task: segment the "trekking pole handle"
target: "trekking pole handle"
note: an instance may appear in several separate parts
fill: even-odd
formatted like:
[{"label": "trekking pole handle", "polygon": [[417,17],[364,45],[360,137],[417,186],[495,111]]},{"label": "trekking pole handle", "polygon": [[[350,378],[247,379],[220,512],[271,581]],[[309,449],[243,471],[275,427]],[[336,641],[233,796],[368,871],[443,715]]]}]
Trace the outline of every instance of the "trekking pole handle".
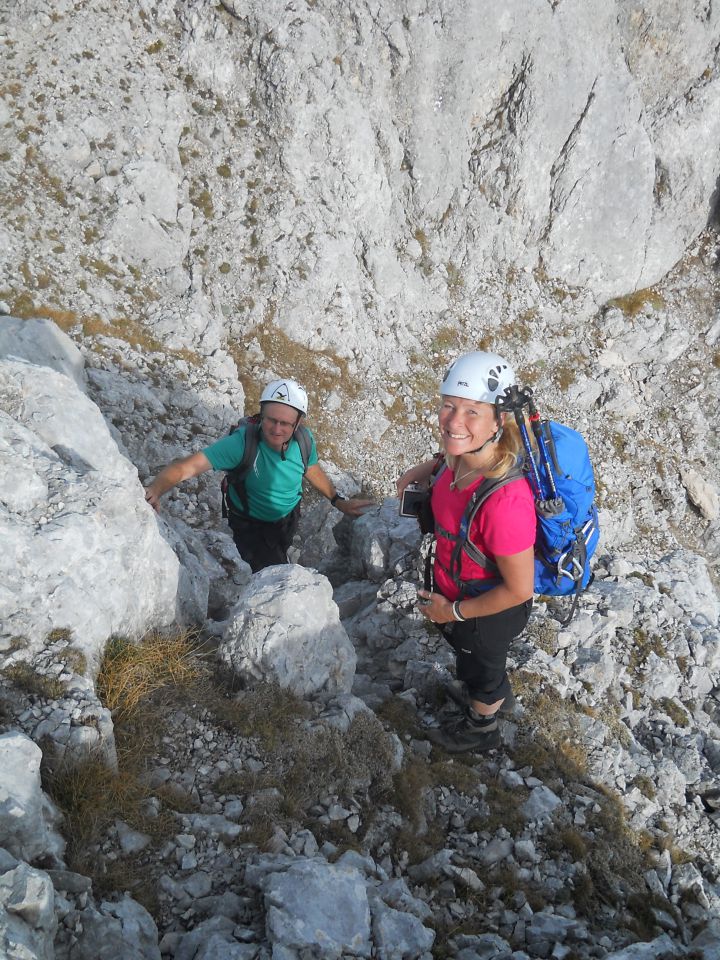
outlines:
[{"label": "trekking pole handle", "polygon": [[532,390],[529,388],[521,388],[516,384],[506,388],[503,395],[496,398],[495,403],[497,412],[511,412],[516,414],[522,411],[524,407],[532,404]]}]

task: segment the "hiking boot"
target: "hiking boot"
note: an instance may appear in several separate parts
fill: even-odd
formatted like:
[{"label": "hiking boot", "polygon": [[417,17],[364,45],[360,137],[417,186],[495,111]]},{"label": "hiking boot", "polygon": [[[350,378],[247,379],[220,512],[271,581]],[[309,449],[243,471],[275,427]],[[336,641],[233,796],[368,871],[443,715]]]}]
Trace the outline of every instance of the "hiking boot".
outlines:
[{"label": "hiking boot", "polygon": [[[465,711],[469,705],[469,699],[466,684],[460,681],[454,680],[444,685],[443,690],[446,696]],[[499,715],[508,716],[513,714],[516,702],[515,698],[511,690],[503,702],[498,711]]]},{"label": "hiking boot", "polygon": [[447,753],[459,753],[468,751],[483,752],[501,747],[501,737],[497,722],[484,726],[476,724],[465,714],[455,723],[443,728],[434,728],[427,731],[427,739],[436,746],[441,746]]}]

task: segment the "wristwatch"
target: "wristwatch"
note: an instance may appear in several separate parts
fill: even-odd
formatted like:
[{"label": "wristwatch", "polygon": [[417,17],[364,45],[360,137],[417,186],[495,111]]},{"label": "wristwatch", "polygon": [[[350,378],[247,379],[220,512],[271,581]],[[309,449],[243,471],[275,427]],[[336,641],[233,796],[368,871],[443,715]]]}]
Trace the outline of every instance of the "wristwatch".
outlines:
[{"label": "wristwatch", "polygon": [[337,501],[341,500],[345,500],[345,497],[344,497],[340,494],[336,492],[330,499],[330,501],[329,501],[332,506],[336,506]]}]

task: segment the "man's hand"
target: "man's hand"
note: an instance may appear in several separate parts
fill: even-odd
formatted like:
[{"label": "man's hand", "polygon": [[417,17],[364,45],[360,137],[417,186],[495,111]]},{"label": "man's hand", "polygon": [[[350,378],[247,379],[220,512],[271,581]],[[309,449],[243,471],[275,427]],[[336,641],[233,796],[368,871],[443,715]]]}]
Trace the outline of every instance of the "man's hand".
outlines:
[{"label": "man's hand", "polygon": [[154,484],[152,484],[145,490],[145,499],[152,507],[157,512],[159,512],[160,506],[160,493],[154,489]]},{"label": "man's hand", "polygon": [[366,508],[370,507],[375,505],[374,501],[362,499],[345,499],[336,501],[335,506],[343,514],[356,517],[362,515]]},{"label": "man's hand", "polygon": [[160,503],[160,498],[177,484],[212,469],[211,464],[203,452],[199,452],[173,462],[162,469],[146,489],[145,499],[155,511],[159,513]]}]

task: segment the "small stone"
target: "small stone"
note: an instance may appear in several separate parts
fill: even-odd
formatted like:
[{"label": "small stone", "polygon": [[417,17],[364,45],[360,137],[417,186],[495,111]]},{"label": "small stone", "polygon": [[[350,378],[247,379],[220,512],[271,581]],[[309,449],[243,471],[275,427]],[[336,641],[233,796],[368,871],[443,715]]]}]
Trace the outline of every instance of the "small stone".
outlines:
[{"label": "small stone", "polygon": [[195,899],[209,895],[212,888],[212,882],[210,876],[202,871],[193,874],[182,881],[182,886],[188,895]]}]

